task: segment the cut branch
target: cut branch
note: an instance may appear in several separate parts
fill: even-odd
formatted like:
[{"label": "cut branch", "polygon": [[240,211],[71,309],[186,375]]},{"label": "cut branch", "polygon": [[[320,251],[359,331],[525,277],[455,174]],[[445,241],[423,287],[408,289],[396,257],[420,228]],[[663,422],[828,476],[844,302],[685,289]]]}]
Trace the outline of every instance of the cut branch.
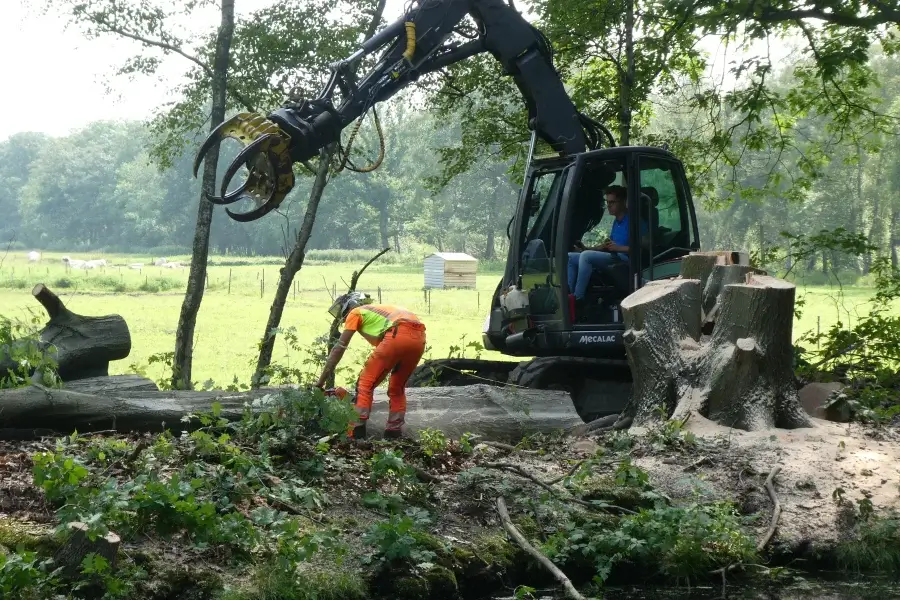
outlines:
[{"label": "cut branch", "polygon": [[774,505],[771,523],[766,533],[757,546],[757,552],[761,552],[768,544],[772,538],[777,528],[782,508],[779,500],[774,488],[774,479],[781,470],[781,466],[774,466],[771,470],[765,482],[765,488]]},{"label": "cut branch", "polygon": [[578,592],[567,576],[547,557],[531,545],[523,535],[515,526],[512,522],[507,509],[505,501],[502,497],[498,497],[496,503],[498,511],[503,527],[521,549],[527,553],[554,576],[564,589],[568,597],[574,600],[587,600],[584,596]]}]

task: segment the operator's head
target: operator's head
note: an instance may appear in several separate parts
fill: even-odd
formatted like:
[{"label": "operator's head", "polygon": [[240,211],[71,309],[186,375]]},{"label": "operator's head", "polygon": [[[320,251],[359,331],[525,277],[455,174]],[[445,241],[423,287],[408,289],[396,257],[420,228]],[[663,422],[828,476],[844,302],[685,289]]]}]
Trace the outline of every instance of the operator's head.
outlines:
[{"label": "operator's head", "polygon": [[626,197],[626,188],[619,185],[614,185],[609,187],[605,191],[606,202],[609,214],[617,217],[625,214],[627,210]]},{"label": "operator's head", "polygon": [[368,304],[372,303],[372,299],[368,294],[364,294],[360,292],[351,292],[342,295],[335,299],[328,311],[334,318],[344,319],[350,311],[362,305]]}]

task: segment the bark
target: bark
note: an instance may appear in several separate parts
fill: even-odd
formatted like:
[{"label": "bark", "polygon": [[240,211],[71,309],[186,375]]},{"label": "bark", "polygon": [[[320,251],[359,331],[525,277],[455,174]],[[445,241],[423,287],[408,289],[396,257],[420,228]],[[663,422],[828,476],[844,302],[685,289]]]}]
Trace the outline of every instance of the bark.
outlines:
[{"label": "bark", "polygon": [[[192,385],[192,355],[196,322],[203,296],[207,268],[210,232],[214,205],[205,198],[205,193],[215,194],[216,170],[219,154],[219,145],[215,144],[205,156],[201,196],[192,248],[192,259],[187,284],[176,333],[175,353],[173,362],[172,385],[180,389],[189,389]],[[210,133],[224,121],[226,108],[227,78],[230,50],[234,29],[234,0],[221,0],[221,22],[217,36],[211,85],[211,104]]]},{"label": "bark", "polygon": [[[124,319],[120,315],[95,316],[82,316],[67,309],[59,297],[41,283],[32,289],[32,295],[44,306],[50,319],[39,333],[39,347],[56,361],[59,377],[65,381],[107,374],[110,361],[124,359],[129,355],[131,347],[130,332]],[[6,373],[8,369],[15,369],[17,365],[5,350],[0,350],[0,373]],[[40,376],[32,372],[28,374],[39,380]]]},{"label": "bark", "polygon": [[628,0],[626,5],[625,24],[625,66],[623,70],[621,66],[619,75],[620,81],[619,90],[620,112],[619,118],[620,122],[619,145],[624,146],[630,145],[630,133],[632,121],[631,104],[632,93],[635,77],[635,56],[633,35],[635,22],[634,5],[634,0]]},{"label": "bark", "polygon": [[280,270],[279,278],[260,346],[256,369],[251,381],[253,387],[258,387],[263,383],[265,372],[271,362],[276,337],[274,330],[279,327],[286,302],[296,275],[302,267],[305,257],[305,250],[313,229],[317,212],[327,181],[328,169],[337,146],[333,145],[321,151],[315,180],[311,190],[303,222],[285,264]]},{"label": "bark", "polygon": [[379,228],[381,243],[381,247],[388,247],[390,244],[390,238],[388,228],[389,221],[388,204],[387,199],[383,199],[376,207],[379,211]]},{"label": "bark", "polygon": [[900,268],[900,261],[898,261],[898,256],[897,247],[900,242],[900,233],[898,233],[898,229],[900,229],[900,207],[895,205],[892,209],[892,215],[889,235],[890,243],[891,262],[893,270]]},{"label": "bark", "polygon": [[715,265],[709,274],[703,287],[701,312],[703,323],[703,333],[707,335],[712,332],[717,316],[721,308],[720,300],[722,292],[727,285],[744,283],[748,274],[752,273],[761,274],[765,273],[752,267],[743,265]]},{"label": "bark", "polygon": [[[208,412],[214,401],[222,406],[221,417],[231,420],[240,420],[246,402],[254,412],[264,410],[267,405],[266,395],[284,392],[279,388],[263,388],[240,393],[221,391],[152,391],[52,389],[34,385],[26,387],[0,391],[0,431],[49,430],[58,432],[112,430],[123,432],[135,431],[190,430],[202,426],[196,420],[186,423],[180,420],[188,413]],[[567,430],[583,423],[574,408],[570,395],[560,391],[509,389],[480,384],[456,387],[412,388],[407,391],[407,414],[405,432],[409,435],[430,428],[440,430],[450,437],[458,437],[467,432],[493,440],[516,442],[526,435]],[[371,435],[377,435],[387,425],[388,401],[385,389],[377,389],[368,428]]]},{"label": "bark", "polygon": [[120,545],[120,537],[111,531],[92,540],[88,534],[88,525],[78,522],[72,522],[67,525],[68,533],[67,539],[56,551],[53,556],[54,567],[62,567],[64,575],[70,578],[80,577],[82,570],[82,563],[89,554],[94,554],[107,560],[110,570],[114,572],[117,565],[117,556]]},{"label": "bark", "polygon": [[492,260],[496,257],[495,246],[495,220],[498,191],[499,186],[495,186],[488,209],[487,220],[486,242],[485,246],[484,259],[488,261]]},{"label": "bark", "polygon": [[[714,264],[707,270],[709,260],[690,257],[683,264],[682,274],[676,279],[651,283],[632,294],[621,303],[626,329],[624,340],[628,359],[634,378],[632,397],[618,420],[621,424],[631,418],[634,425],[645,425],[661,417],[685,420],[693,412],[725,426],[752,431],[771,428],[795,428],[812,426],[799,403],[792,370],[792,330],[795,286],[784,280],[764,275],[745,265]],[[701,326],[715,323],[711,336],[701,336]]]}]

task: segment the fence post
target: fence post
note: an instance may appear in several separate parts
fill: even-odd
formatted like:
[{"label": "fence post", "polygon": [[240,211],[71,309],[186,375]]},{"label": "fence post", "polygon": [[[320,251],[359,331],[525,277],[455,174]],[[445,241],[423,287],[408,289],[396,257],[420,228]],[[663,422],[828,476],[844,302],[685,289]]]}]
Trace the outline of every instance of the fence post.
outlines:
[{"label": "fence post", "polygon": [[260,298],[262,299],[264,295],[264,281],[262,280],[260,280]]},{"label": "fence post", "polygon": [[477,310],[480,310],[480,291],[478,291],[477,294]]},{"label": "fence post", "polygon": [[430,316],[431,312],[431,290],[428,290],[427,296],[428,298],[428,313]]},{"label": "fence post", "polygon": [[379,285],[378,290],[378,301],[380,305],[382,302],[382,291]]},{"label": "fence post", "polygon": [[228,285],[228,293],[230,296],[231,284],[232,274],[232,270],[233,269],[229,268]]}]

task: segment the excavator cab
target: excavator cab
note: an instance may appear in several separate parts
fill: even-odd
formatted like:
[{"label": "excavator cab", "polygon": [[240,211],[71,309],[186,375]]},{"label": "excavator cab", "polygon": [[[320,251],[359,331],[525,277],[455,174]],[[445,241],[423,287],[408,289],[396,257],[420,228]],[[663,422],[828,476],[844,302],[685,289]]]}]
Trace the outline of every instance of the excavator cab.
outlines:
[{"label": "excavator cab", "polygon": [[[650,147],[612,147],[565,157],[536,158],[529,167],[514,218],[508,230],[510,246],[506,271],[497,291],[483,334],[484,346],[514,356],[562,356],[614,359],[624,359],[621,300],[649,281],[677,276],[681,258],[700,247],[695,211],[682,163],[665,149]],[[577,252],[576,243],[591,237],[593,246],[609,234],[614,218],[607,210],[604,192],[614,184],[626,188],[630,249],[626,256],[611,255],[610,265],[592,271],[582,304],[577,311],[573,291],[568,284],[569,253]]]}]

